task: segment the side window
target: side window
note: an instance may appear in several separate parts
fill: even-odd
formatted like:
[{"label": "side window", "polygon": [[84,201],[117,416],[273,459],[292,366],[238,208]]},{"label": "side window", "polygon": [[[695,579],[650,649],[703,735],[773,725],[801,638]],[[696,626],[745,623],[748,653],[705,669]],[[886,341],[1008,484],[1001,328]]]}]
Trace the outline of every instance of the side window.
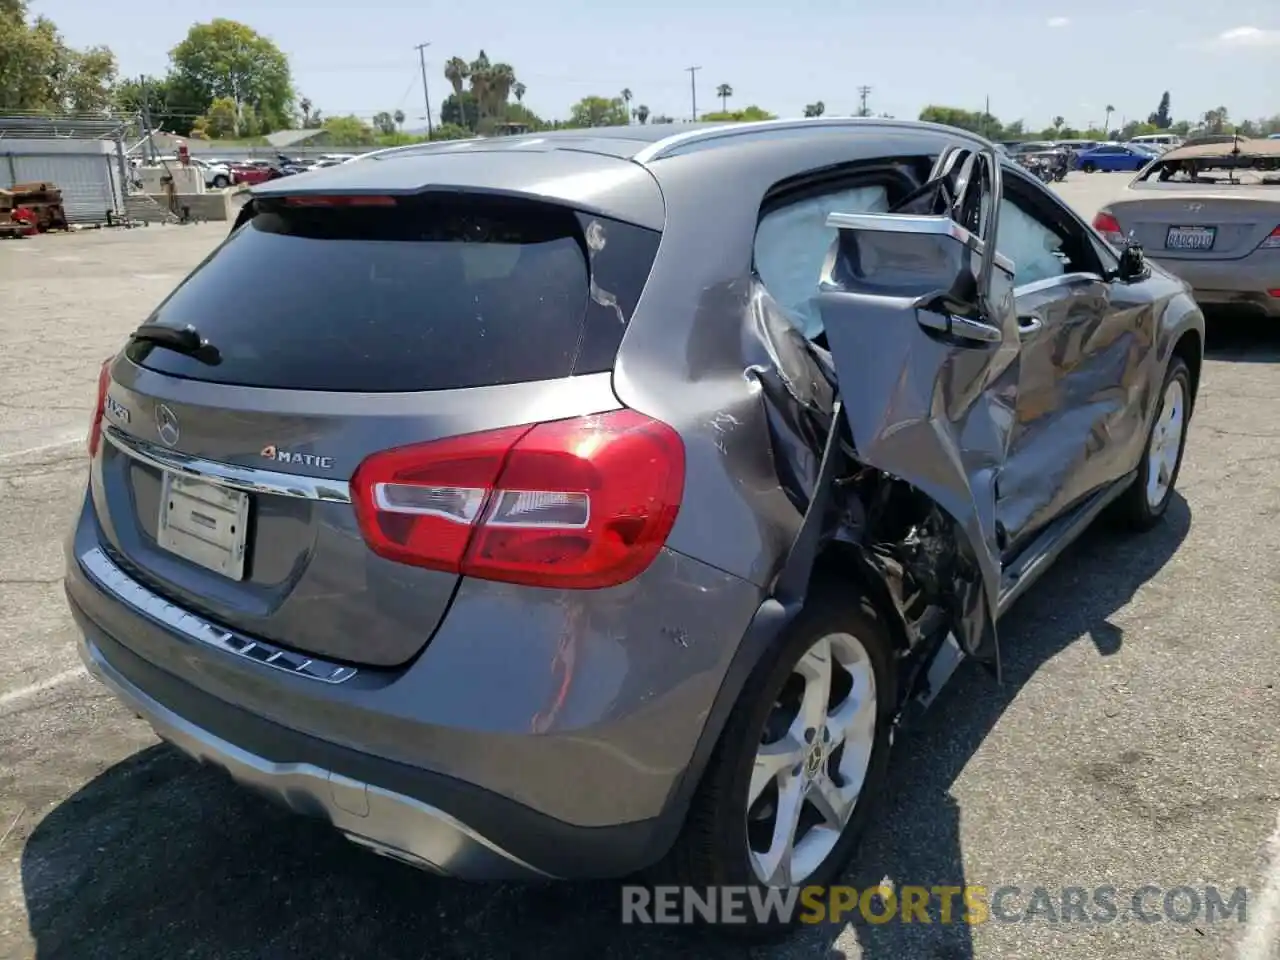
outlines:
[{"label": "side window", "polygon": [[998,251],[1014,261],[1015,269],[1014,283],[1016,287],[1087,269],[1078,238],[1074,239],[1033,212],[1033,207],[1012,191],[1008,191],[1001,201],[997,240]]},{"label": "side window", "polygon": [[887,191],[882,185],[838,188],[829,192],[807,197],[769,211],[760,220],[755,238],[754,255],[756,273],[773,298],[786,310],[793,324],[812,340],[823,332],[821,318],[814,301],[823,264],[838,232],[825,224],[831,212],[886,212],[889,205]]}]

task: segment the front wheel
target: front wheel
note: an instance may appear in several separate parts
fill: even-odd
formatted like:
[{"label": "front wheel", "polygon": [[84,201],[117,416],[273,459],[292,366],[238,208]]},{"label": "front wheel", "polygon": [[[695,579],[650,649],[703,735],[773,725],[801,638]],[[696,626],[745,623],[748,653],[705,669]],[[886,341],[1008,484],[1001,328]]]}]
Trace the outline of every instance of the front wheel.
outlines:
[{"label": "front wheel", "polygon": [[1150,529],[1163,517],[1171,500],[1183,457],[1191,403],[1190,372],[1181,358],[1173,357],[1163,383],[1159,405],[1148,438],[1134,483],[1117,502],[1118,516],[1130,527],[1137,530]]},{"label": "front wheel", "polygon": [[1086,162],[1081,168],[1083,172],[1088,173],[1094,173],[1097,169],[1096,165],[1090,162]]},{"label": "front wheel", "polygon": [[215,189],[224,189],[230,185],[229,179],[223,175],[218,175],[213,178],[212,184]]},{"label": "front wheel", "polygon": [[[896,699],[891,641],[870,604],[849,599],[848,590],[822,584],[812,592],[805,608],[749,680],[731,714],[697,792],[681,836],[664,865],[676,883],[697,888],[724,885],[783,887],[830,884],[841,874],[867,824],[887,776],[890,724]],[[777,924],[751,924],[757,934]]]}]

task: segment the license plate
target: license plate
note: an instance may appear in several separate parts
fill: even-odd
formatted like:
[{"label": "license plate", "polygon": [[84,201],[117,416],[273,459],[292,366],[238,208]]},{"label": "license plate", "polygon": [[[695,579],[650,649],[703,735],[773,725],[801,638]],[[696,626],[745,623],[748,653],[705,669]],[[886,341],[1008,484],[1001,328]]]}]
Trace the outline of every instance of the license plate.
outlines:
[{"label": "license plate", "polygon": [[191,562],[234,580],[243,580],[249,499],[247,494],[167,472],[163,478],[157,537],[159,546]]},{"label": "license plate", "polygon": [[1166,249],[1202,251],[1207,251],[1213,248],[1216,237],[1216,227],[1186,226],[1175,226],[1169,228],[1166,238]]}]

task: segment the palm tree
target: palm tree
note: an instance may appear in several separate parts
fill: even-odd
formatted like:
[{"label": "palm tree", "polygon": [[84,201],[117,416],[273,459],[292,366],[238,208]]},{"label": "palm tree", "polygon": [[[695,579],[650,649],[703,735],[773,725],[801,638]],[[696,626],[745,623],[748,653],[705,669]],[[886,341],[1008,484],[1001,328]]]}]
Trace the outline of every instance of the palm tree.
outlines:
[{"label": "palm tree", "polygon": [[397,129],[401,129],[405,119],[405,115],[403,110],[397,109],[392,116]]},{"label": "palm tree", "polygon": [[722,111],[727,113],[727,100],[734,95],[733,87],[726,83],[721,83],[716,90],[716,96],[722,100]]},{"label": "palm tree", "polygon": [[455,97],[460,98],[463,91],[464,84],[470,75],[470,65],[460,57],[454,56],[447,61],[444,70],[444,76],[452,87]]},{"label": "palm tree", "polygon": [[628,123],[630,118],[630,114],[629,105],[633,98],[633,94],[630,88],[624,88],[620,95],[628,112]]},{"label": "palm tree", "polygon": [[1055,132],[1060,130],[1066,123],[1065,118],[1061,116],[1055,116],[1053,119],[1053,127]]},{"label": "palm tree", "polygon": [[490,101],[490,114],[496,117],[501,117],[509,99],[510,93],[516,81],[513,67],[505,63],[497,63],[490,68],[488,90]]},{"label": "palm tree", "polygon": [[302,121],[302,125],[304,129],[309,128],[312,120],[311,112],[313,104],[309,98],[303,97],[298,104],[303,114]]},{"label": "palm tree", "polygon": [[476,59],[470,63],[468,67],[471,93],[475,102],[477,110],[477,125],[485,119],[489,102],[492,66],[484,51],[481,49]]},{"label": "palm tree", "polygon": [[1109,137],[1110,124],[1109,124],[1111,115],[1116,111],[1113,105],[1107,104],[1105,108],[1104,133]]},{"label": "palm tree", "polygon": [[635,108],[633,113],[638,122],[642,125],[646,124],[650,115],[650,108],[646,105],[642,104]]},{"label": "palm tree", "polygon": [[518,81],[512,86],[512,92],[519,103],[522,103],[523,97],[527,91],[526,85]]}]

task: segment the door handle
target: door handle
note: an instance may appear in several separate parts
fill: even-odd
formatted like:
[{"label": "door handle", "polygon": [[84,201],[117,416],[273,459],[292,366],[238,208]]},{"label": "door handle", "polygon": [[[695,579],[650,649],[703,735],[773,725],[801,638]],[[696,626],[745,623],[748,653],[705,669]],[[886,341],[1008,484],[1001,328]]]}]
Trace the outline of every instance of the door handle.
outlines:
[{"label": "door handle", "polygon": [[982,344],[1000,343],[1004,336],[999,328],[985,322],[947,313],[935,312],[926,308],[917,311],[917,319],[921,327],[959,339]]},{"label": "door handle", "polygon": [[1018,317],[1018,327],[1020,336],[1025,337],[1033,335],[1039,332],[1043,327],[1043,319],[1037,315],[1025,315]]}]

